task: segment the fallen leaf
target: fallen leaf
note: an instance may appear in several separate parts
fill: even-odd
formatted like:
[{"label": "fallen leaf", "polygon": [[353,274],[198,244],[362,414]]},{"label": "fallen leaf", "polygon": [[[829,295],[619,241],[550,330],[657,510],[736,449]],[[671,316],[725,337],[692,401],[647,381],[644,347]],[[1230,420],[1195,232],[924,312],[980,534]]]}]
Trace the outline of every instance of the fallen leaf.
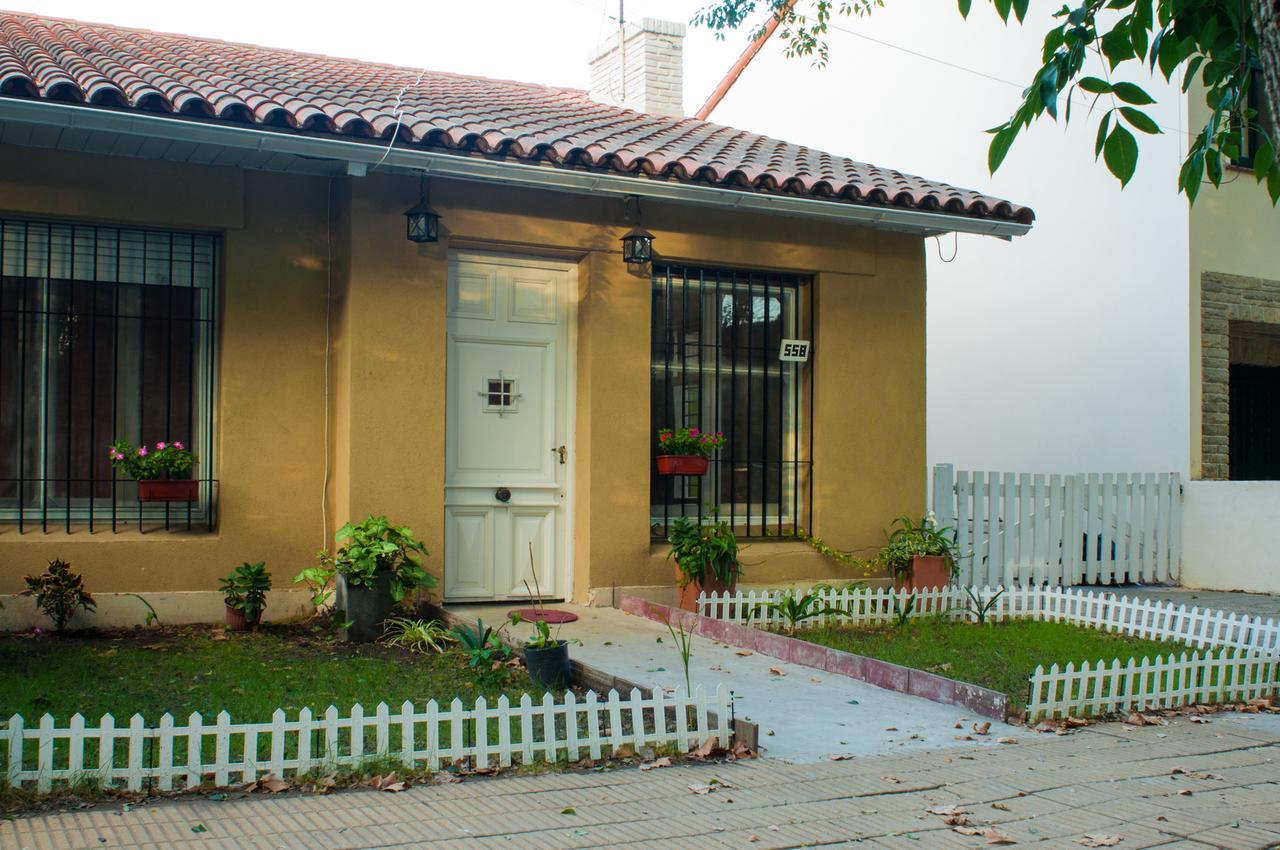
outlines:
[{"label": "fallen leaf", "polygon": [[774,667],[769,667],[768,672],[774,675],[781,677],[786,675],[785,671],[781,670],[780,668]]},{"label": "fallen leaf", "polygon": [[963,807],[954,805],[934,806],[927,809],[928,813],[936,815],[947,816],[961,815],[969,813]]},{"label": "fallen leaf", "polygon": [[260,787],[270,793],[278,793],[288,789],[290,785],[288,782],[272,775],[269,775],[260,782]]},{"label": "fallen leaf", "polygon": [[1091,834],[1087,834],[1082,837],[1074,840],[1077,843],[1087,847],[1105,847],[1117,845],[1123,839],[1119,836],[1113,835]]},{"label": "fallen leaf", "polygon": [[815,676],[811,676],[810,679],[811,683],[821,683],[822,679],[818,677]]},{"label": "fallen leaf", "polygon": [[716,786],[709,784],[694,784],[687,786],[692,793],[699,795],[706,795],[716,791]]},{"label": "fallen leaf", "polygon": [[954,815],[944,818],[944,824],[951,826],[961,826],[970,823],[966,815]]},{"label": "fallen leaf", "polygon": [[1018,742],[1016,738],[1010,737],[1000,737],[996,739],[997,743],[1004,744],[1017,744]]},{"label": "fallen leaf", "polygon": [[662,757],[651,762],[645,763],[640,765],[640,770],[645,771],[653,769],[667,767],[671,766],[671,760],[667,757]]},{"label": "fallen leaf", "polygon": [[561,812],[562,815],[576,816],[577,813],[575,808],[571,807],[565,807]]},{"label": "fallen leaf", "polygon": [[956,722],[954,728],[959,729],[963,729],[963,723],[961,722]]},{"label": "fallen leaf", "polygon": [[753,655],[754,653],[752,650],[741,649],[736,652],[736,655],[744,657]]},{"label": "fallen leaf", "polygon": [[902,781],[898,777],[890,775],[882,776],[882,780],[894,784],[898,784]]},{"label": "fallen leaf", "polygon": [[1189,717],[1190,722],[1194,723],[1207,724],[1213,722],[1210,720],[1202,716],[1197,715],[1193,715]]},{"label": "fallen leaf", "polygon": [[394,793],[404,791],[408,785],[403,781],[398,781],[383,786],[380,790]]},{"label": "fallen leaf", "polygon": [[701,745],[690,753],[697,758],[706,758],[717,749],[718,738],[713,735],[705,739]]},{"label": "fallen leaf", "polygon": [[1006,845],[1016,843],[1009,836],[994,829],[988,828],[980,834],[987,839],[986,844],[991,845]]},{"label": "fallen leaf", "polygon": [[982,830],[976,828],[963,826],[958,826],[953,829],[954,832],[964,835],[974,836],[981,834]]},{"label": "fallen leaf", "polygon": [[614,749],[612,754],[614,758],[622,759],[632,757],[636,754],[632,745],[625,742]]},{"label": "fallen leaf", "polygon": [[1177,795],[1182,796],[1191,796],[1192,794],[1191,790],[1183,788],[1177,791]]},{"label": "fallen leaf", "polygon": [[191,832],[199,834],[200,833],[204,833],[208,831],[206,827],[201,823],[197,823],[191,826]]},{"label": "fallen leaf", "polygon": [[1003,811],[1012,811],[1010,807],[1007,805],[999,802],[991,803],[991,808]]},{"label": "fallen leaf", "polygon": [[954,736],[956,740],[967,741],[975,741],[977,740],[973,735],[966,734]]},{"label": "fallen leaf", "polygon": [[849,760],[854,757],[850,754],[832,754],[827,757],[833,761],[838,761]]},{"label": "fallen leaf", "polygon": [[972,728],[975,733],[979,735],[988,735],[991,725],[990,720],[985,722],[973,724]]},{"label": "fallen leaf", "polygon": [[753,834],[747,837],[747,841],[750,843],[754,843],[759,841],[760,839],[758,835]]},{"label": "fallen leaf", "polygon": [[884,732],[885,731],[899,731],[897,726],[890,726],[885,728]]}]

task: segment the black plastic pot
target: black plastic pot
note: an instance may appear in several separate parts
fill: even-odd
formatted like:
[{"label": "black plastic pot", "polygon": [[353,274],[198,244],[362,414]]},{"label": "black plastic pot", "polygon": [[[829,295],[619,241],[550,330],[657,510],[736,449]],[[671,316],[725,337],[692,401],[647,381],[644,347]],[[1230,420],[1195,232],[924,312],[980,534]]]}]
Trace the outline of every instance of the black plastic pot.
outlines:
[{"label": "black plastic pot", "polygon": [[394,603],[391,594],[391,572],[381,572],[376,575],[373,586],[357,586],[349,584],[346,576],[339,576],[342,582],[345,616],[352,623],[346,630],[348,640],[358,642],[373,642],[383,634],[383,623],[393,613]]},{"label": "black plastic pot", "polygon": [[556,641],[543,648],[528,647],[524,648],[524,657],[528,672],[535,685],[548,689],[563,689],[568,687],[571,681],[571,671],[567,641]]}]

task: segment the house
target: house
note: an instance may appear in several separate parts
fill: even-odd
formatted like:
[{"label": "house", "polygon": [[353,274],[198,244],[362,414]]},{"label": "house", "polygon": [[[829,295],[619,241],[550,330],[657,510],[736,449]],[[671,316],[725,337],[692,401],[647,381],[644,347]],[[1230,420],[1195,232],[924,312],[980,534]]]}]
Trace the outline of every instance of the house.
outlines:
[{"label": "house", "polygon": [[[608,603],[615,587],[672,583],[662,541],[672,517],[717,512],[752,542],[748,579],[764,583],[843,574],[802,540],[810,533],[843,550],[877,547],[890,520],[925,505],[925,237],[952,232],[1018,237],[1034,222],[1027,207],[733,128],[681,118],[681,26],[645,19],[595,55],[591,93],[6,12],[0,16],[0,205],[3,275],[0,327],[0,594],[20,591],[22,578],[56,555],[71,561],[99,597],[99,622],[136,622],[140,592],[171,622],[217,616],[216,580],[238,562],[266,560],[281,588],[348,519],[384,513],[427,541],[445,600],[523,598],[532,565],[544,597]],[[186,440],[197,452],[198,499],[190,503],[139,503],[135,483],[111,473],[105,448],[111,440]],[[725,432],[728,442],[704,479],[661,478],[654,470],[655,430],[681,424]],[[622,237],[637,226],[652,233],[652,262],[624,263]],[[437,213],[432,232],[407,233],[406,207]],[[302,610],[305,595],[287,589],[271,601],[275,617]],[[783,339],[811,342],[808,361],[780,360]]]},{"label": "house", "polygon": [[[1183,531],[1184,563],[1182,583],[1192,587],[1280,593],[1280,561],[1271,531],[1280,510],[1280,444],[1277,440],[1276,415],[1280,394],[1280,214],[1252,175],[1252,155],[1261,137],[1251,132],[1241,158],[1230,166],[1221,187],[1205,186],[1189,213],[1190,377],[1190,480],[1184,489]],[[1202,88],[1197,84],[1189,92],[1190,126],[1202,126],[1207,117]],[[1260,74],[1250,93],[1261,92]],[[1254,108],[1264,108],[1260,98],[1255,98]]]}]

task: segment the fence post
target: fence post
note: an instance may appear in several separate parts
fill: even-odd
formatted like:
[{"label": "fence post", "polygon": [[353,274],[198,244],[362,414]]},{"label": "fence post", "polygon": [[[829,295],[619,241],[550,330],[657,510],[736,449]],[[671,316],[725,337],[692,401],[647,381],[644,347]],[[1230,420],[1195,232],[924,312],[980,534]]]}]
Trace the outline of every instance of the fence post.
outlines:
[{"label": "fence post", "polygon": [[936,464],[933,468],[932,511],[940,527],[954,528],[955,516],[955,483],[954,464]]}]

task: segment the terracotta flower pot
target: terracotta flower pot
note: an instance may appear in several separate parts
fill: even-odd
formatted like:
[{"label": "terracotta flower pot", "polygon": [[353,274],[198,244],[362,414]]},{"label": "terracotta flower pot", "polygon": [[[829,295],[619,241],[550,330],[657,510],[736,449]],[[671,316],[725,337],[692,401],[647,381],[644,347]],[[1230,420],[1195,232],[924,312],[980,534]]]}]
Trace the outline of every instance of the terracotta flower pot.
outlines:
[{"label": "terracotta flower pot", "polygon": [[160,479],[138,480],[138,499],[142,502],[189,502],[197,500],[198,482],[192,479],[178,480]]},{"label": "terracotta flower pot", "polygon": [[693,455],[657,455],[656,460],[659,475],[666,475],[700,476],[706,473],[709,465],[709,458]]},{"label": "terracotta flower pot", "polygon": [[727,585],[714,576],[708,576],[705,584],[695,581],[691,581],[684,586],[680,586],[681,574],[680,568],[677,562],[675,569],[675,573],[678,596],[678,607],[683,610],[697,612],[697,601],[701,592],[714,593],[733,593],[736,589],[736,580]]},{"label": "terracotta flower pot", "polygon": [[[945,587],[951,583],[951,574],[943,556],[914,556],[910,574],[906,574],[895,576],[894,584],[896,589],[912,592]],[[921,611],[930,609],[929,603],[922,603]]]},{"label": "terracotta flower pot", "polygon": [[260,622],[263,613],[261,609],[257,610],[251,619],[245,616],[245,612],[227,605],[225,609],[225,622],[231,631],[245,631],[256,630]]}]

